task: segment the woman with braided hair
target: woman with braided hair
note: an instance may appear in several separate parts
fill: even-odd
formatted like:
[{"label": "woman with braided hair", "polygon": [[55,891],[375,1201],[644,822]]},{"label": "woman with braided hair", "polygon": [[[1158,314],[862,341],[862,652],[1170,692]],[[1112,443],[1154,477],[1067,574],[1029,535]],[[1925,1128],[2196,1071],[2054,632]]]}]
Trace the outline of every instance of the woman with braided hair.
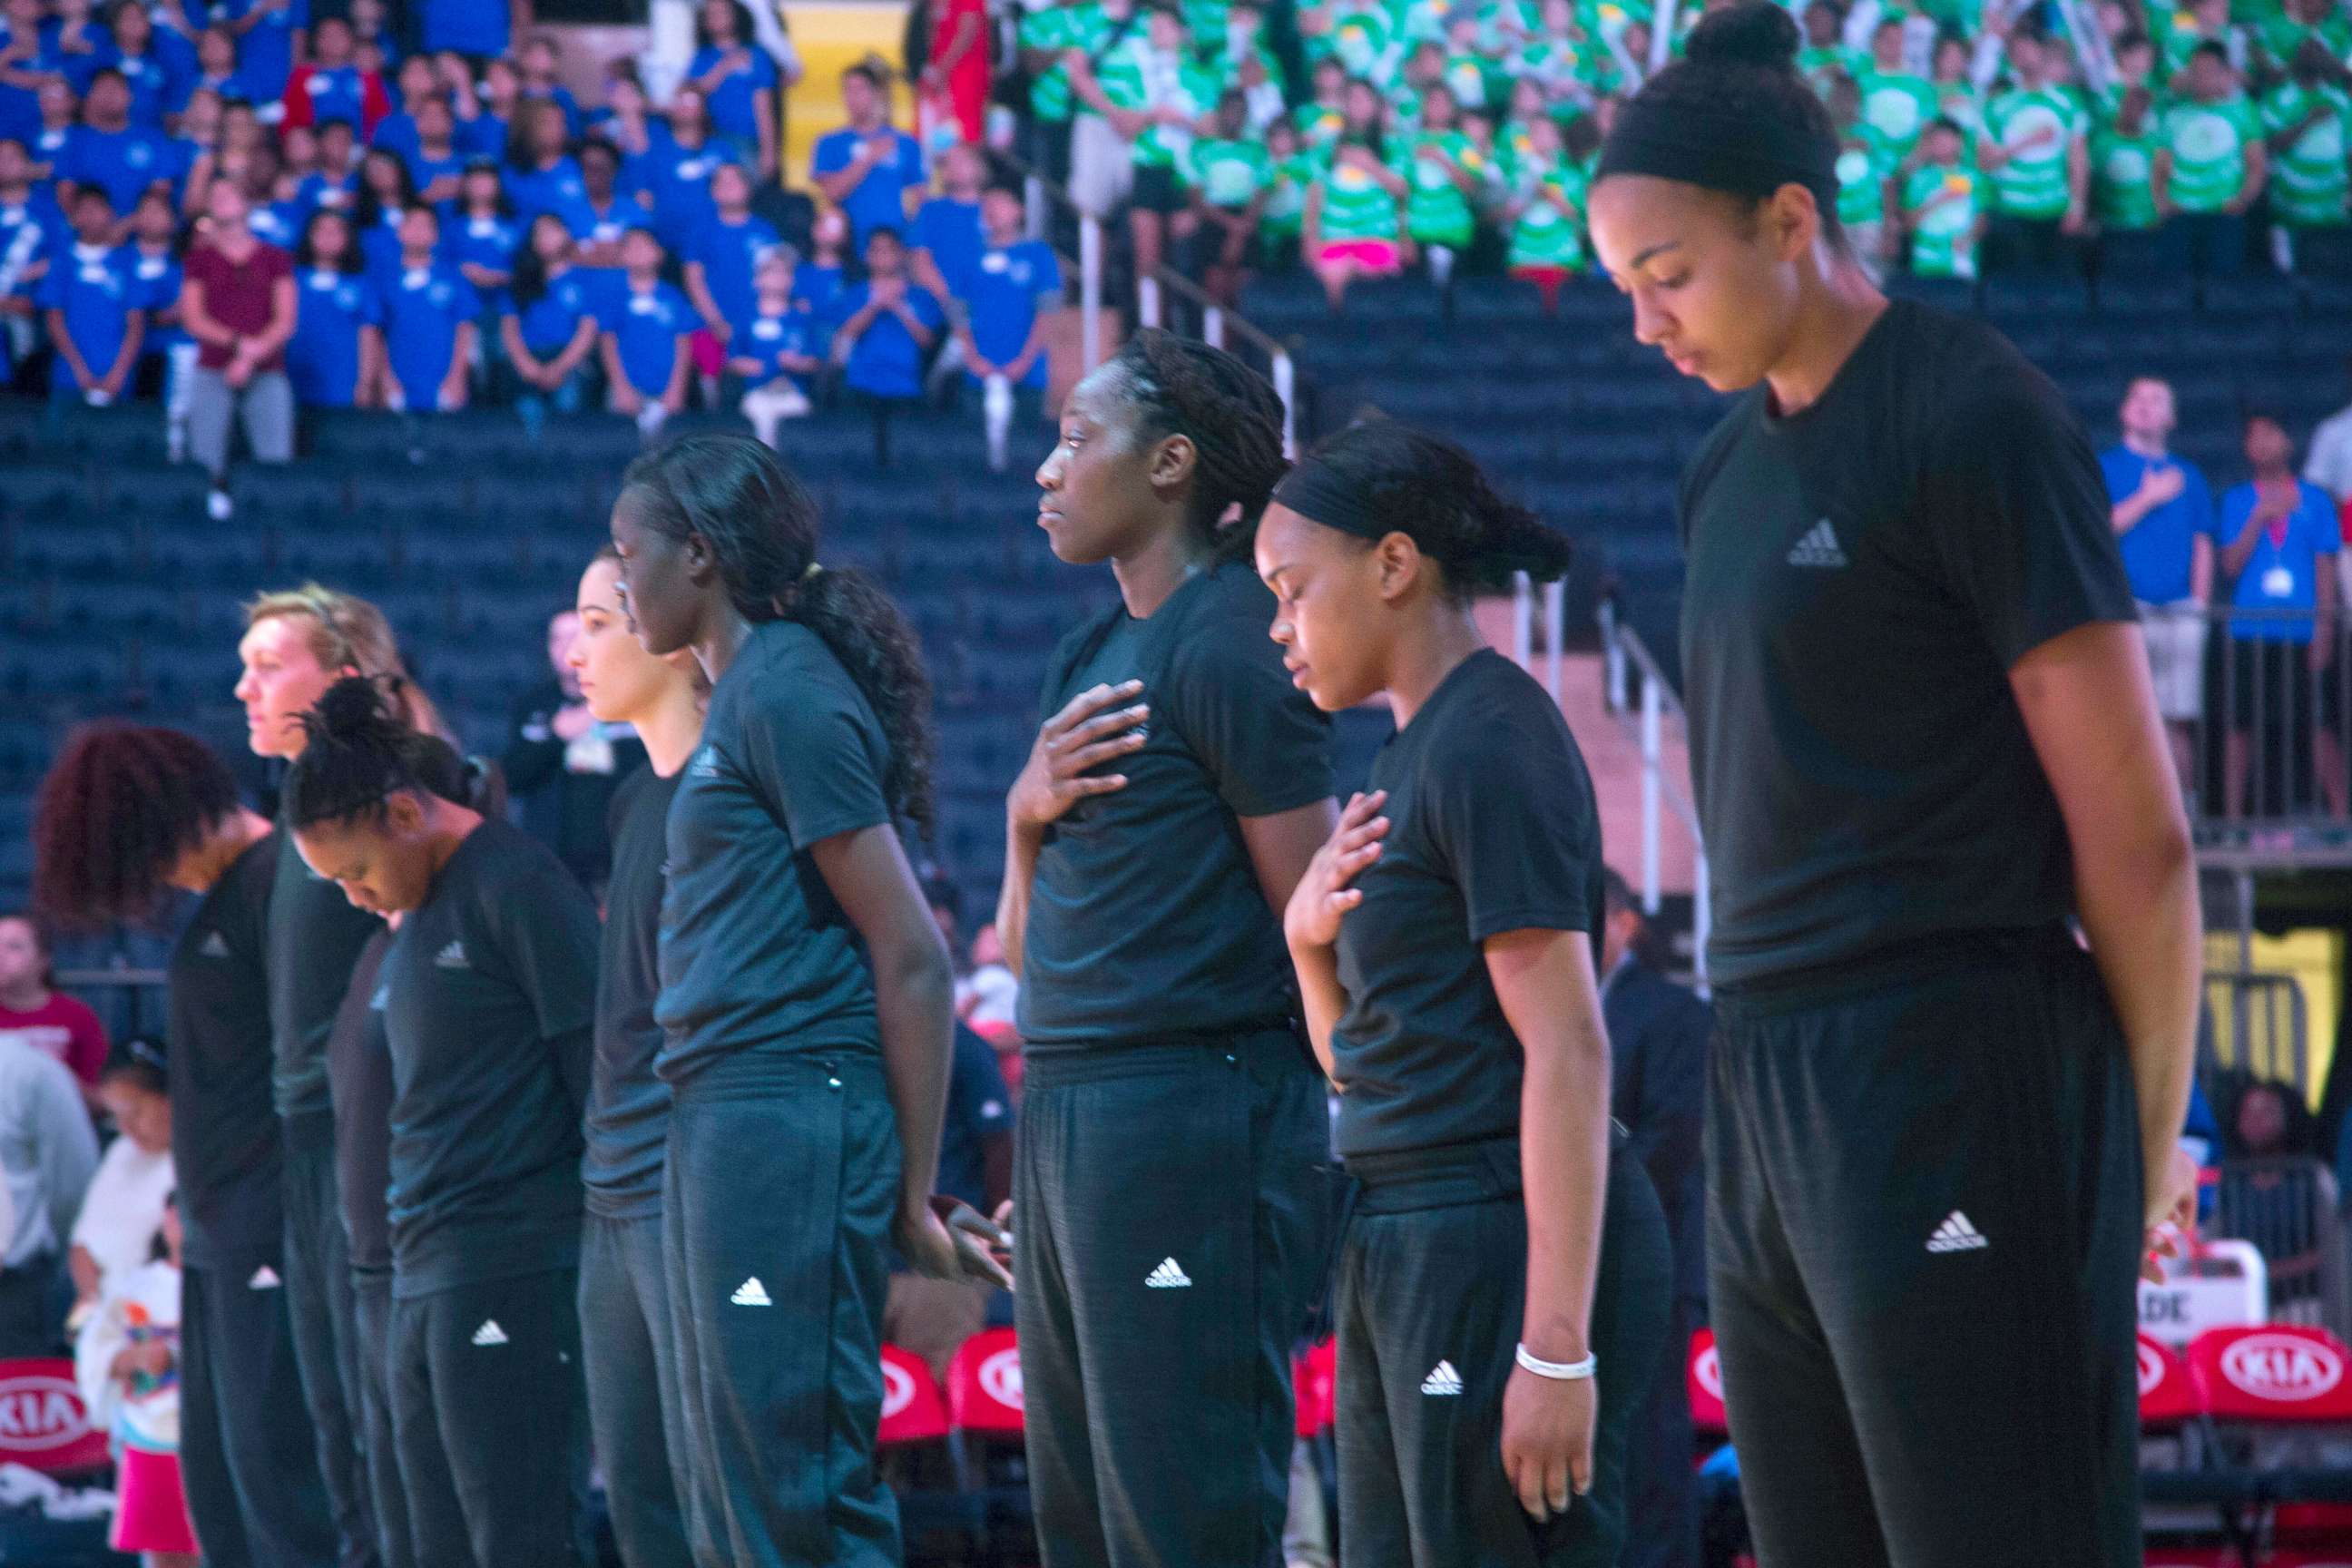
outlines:
[{"label": "woman with braided hair", "polygon": [[627,612],[648,654],[691,652],[712,684],[702,729],[667,814],[667,879],[660,913],[657,1074],[672,1091],[661,1215],[682,1404],[686,1511],[702,1568],[807,1563],[860,1568],[898,1562],[896,1505],[873,1464],[883,1393],[878,1343],[891,1246],[920,1274],[1010,1280],[984,1247],[1001,1237],[966,1209],[976,1231],[951,1231],[932,1203],[952,1039],[952,977],[947,952],[894,826],[900,816],[926,833],[931,823],[929,688],[912,627],[863,574],[820,564],[815,503],[773,452],[749,435],[689,436],[639,458],[625,473],[609,521]]},{"label": "woman with braided hair", "polygon": [[334,1560],[336,1544],[311,1426],[305,1413],[283,1274],[282,1126],[272,1102],[266,943],[280,847],[268,821],[243,805],[226,765],[202,743],[176,731],[100,722],[75,731],[41,786],[35,811],[36,903],[61,925],[152,921],[165,893],[183,890],[200,899],[169,960],[168,1066],[173,1150],[184,1237],[181,1467],[190,1514],[208,1561],[268,1568],[313,1568]]},{"label": "woman with braided hair", "polygon": [[1015,1176],[1017,1301],[1033,1506],[1047,1568],[1163,1563],[1189,1568],[1253,1568],[1278,1559],[1293,1426],[1289,1366],[1321,1264],[1318,1166],[1327,1148],[1324,1088],[1301,1036],[1278,915],[1334,820],[1329,723],[1288,681],[1265,634],[1274,602],[1243,560],[1257,514],[1285,468],[1282,407],[1269,384],[1224,352],[1147,331],[1074,389],[1062,415],[1060,441],[1038,470],[1041,525],[1064,562],[1111,564],[1121,600],[1073,630],[1055,655],[1044,689],[1044,725],[1008,801],[1008,864],[997,920],[1008,963],[1019,969],[1026,1091]]}]

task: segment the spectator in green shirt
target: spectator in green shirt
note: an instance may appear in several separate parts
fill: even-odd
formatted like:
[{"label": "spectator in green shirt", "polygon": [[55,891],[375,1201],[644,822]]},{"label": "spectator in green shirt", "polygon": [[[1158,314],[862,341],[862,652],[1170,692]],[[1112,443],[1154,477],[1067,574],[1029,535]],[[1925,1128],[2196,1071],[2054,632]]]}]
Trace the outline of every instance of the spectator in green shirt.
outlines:
[{"label": "spectator in green shirt", "polygon": [[1066,182],[1069,174],[1071,122],[1074,102],[1063,57],[1071,48],[1083,47],[1087,26],[1101,14],[1090,0],[1051,0],[1024,16],[1016,36],[1020,57],[1029,85],[1031,154],[1040,171],[1055,183]]},{"label": "spectator in green shirt", "polygon": [[1320,160],[1305,143],[1295,123],[1279,120],[1265,130],[1265,143],[1271,167],[1268,194],[1261,214],[1262,248],[1268,261],[1276,266],[1295,266],[1303,226],[1307,189],[1319,175]]},{"label": "spectator in green shirt", "polygon": [[1908,71],[1905,67],[1906,23],[1892,17],[1880,22],[1873,34],[1872,64],[1854,78],[1860,91],[1860,118],[1876,132],[1892,164],[1906,162],[1929,123],[1938,114],[1937,93],[1931,82]]},{"label": "spectator in green shirt", "polygon": [[2012,85],[1988,100],[1977,159],[1991,184],[1992,215],[1985,247],[1987,267],[2001,269],[2051,270],[2062,265],[2065,237],[2082,233],[2088,226],[2088,117],[2075,94],[2054,81],[2048,38],[2035,26],[2022,24],[2010,34],[2007,49]]},{"label": "spectator in green shirt", "polygon": [[2260,197],[2267,175],[2268,157],[2261,117],[2243,95],[2222,45],[2208,42],[2194,49],[2182,81],[2184,94],[2162,116],[2162,135],[2170,157],[2169,176],[2158,196],[2176,254],[2183,257],[2191,271],[2205,276],[2235,274],[2243,265],[2246,237],[2244,216]]},{"label": "spectator in green shirt", "polygon": [[1345,96],[1349,79],[1346,70],[1337,59],[1328,57],[1317,61],[1311,71],[1312,98],[1292,112],[1292,122],[1306,145],[1318,153],[1326,153],[1335,146],[1345,126]]},{"label": "spectator in green shirt", "polygon": [[2316,43],[2326,56],[2340,63],[2352,59],[2352,15],[2347,15],[2339,0],[2284,0],[2273,16],[2256,25],[2254,39],[2261,77],[2291,73],[2299,52],[2306,43]]},{"label": "spectator in green shirt", "polygon": [[2174,6],[2158,13],[2161,19],[2157,37],[2160,48],[2167,88],[2178,91],[2184,88],[2181,79],[2189,68],[2194,50],[2205,42],[2221,44],[2232,68],[2243,65],[2250,48],[2246,30],[2231,19],[2231,0],[2191,0],[2185,11]]},{"label": "spectator in green shirt", "polygon": [[1937,93],[1937,113],[1960,126],[1970,155],[1982,126],[1983,97],[1971,75],[1974,54],[1967,38],[1948,32],[1939,36],[1932,50],[1930,78]]},{"label": "spectator in green shirt", "polygon": [[1802,24],[1807,42],[1797,56],[1798,69],[1825,98],[1827,75],[1837,69],[1857,74],[1866,65],[1859,51],[1847,47],[1843,41],[1846,7],[1837,0],[1814,0],[1803,12]]},{"label": "spectator in green shirt", "polygon": [[2336,270],[2351,270],[2342,231],[2347,225],[2347,176],[2352,174],[2352,76],[2317,37],[2305,38],[2294,57],[2290,74],[2263,100],[2262,112],[2271,165],[2270,212],[2289,232],[2298,270],[2317,270],[2315,253],[2336,252]]},{"label": "spectator in green shirt", "polygon": [[1890,177],[1900,163],[1885,136],[1865,118],[1864,89],[1853,78],[1841,71],[1830,77],[1825,103],[1841,142],[1835,171],[1839,181],[1838,218],[1848,237],[1854,258],[1874,281],[1882,277],[1892,237],[1887,222]]},{"label": "spectator in green shirt", "polygon": [[1388,163],[1378,131],[1349,130],[1308,191],[1304,217],[1303,248],[1336,313],[1342,308],[1347,288],[1357,279],[1393,276],[1402,261],[1401,208],[1410,191],[1409,181]]},{"label": "spectator in green shirt", "polygon": [[1470,246],[1475,235],[1475,206],[1488,164],[1459,127],[1457,107],[1452,89],[1441,84],[1423,96],[1422,126],[1417,132],[1401,139],[1400,163],[1411,184],[1405,213],[1407,235],[1427,260],[1432,279],[1442,287],[1447,282],[1456,258]]},{"label": "spectator in green shirt", "polygon": [[1977,276],[1977,252],[1987,225],[1981,204],[1982,176],[1963,163],[1965,139],[1960,127],[1947,119],[1933,121],[1923,140],[1921,161],[1902,184],[1901,216],[1908,241],[1908,267],[1916,277],[1971,279]]},{"label": "spectator in green shirt", "polygon": [[2160,269],[2168,258],[2158,240],[2163,193],[2170,178],[2172,154],[2165,140],[2150,87],[2143,84],[2127,88],[2111,113],[2104,113],[2091,139],[2090,151],[2102,272],[2145,275]]},{"label": "spectator in green shirt", "polygon": [[1274,183],[1274,166],[1266,145],[1249,135],[1247,100],[1237,88],[1221,96],[1210,131],[1192,144],[1188,172],[1195,239],[1191,268],[1212,295],[1229,306],[1237,301],[1246,267]]},{"label": "spectator in green shirt", "polygon": [[1587,183],[1583,171],[1568,158],[1559,122],[1545,115],[1527,124],[1528,150],[1517,171],[1517,189],[1508,209],[1510,223],[1507,264],[1511,276],[1534,283],[1538,291],[1545,312],[1555,310],[1559,291],[1568,278],[1585,267],[1584,213]]}]

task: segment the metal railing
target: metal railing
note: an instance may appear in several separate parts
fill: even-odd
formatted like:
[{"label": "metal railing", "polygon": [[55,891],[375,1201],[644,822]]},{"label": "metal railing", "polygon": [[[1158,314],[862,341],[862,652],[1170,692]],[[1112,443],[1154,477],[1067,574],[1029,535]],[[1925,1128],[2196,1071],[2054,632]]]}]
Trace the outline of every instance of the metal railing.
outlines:
[{"label": "metal railing", "polygon": [[1694,802],[1664,766],[1664,731],[1668,719],[1687,724],[1683,706],[1658,663],[1637,633],[1619,616],[1615,604],[1604,596],[1597,611],[1602,646],[1606,702],[1638,744],[1642,768],[1639,894],[1645,912],[1654,914],[1661,906],[1661,839],[1664,810],[1670,807],[1686,829],[1693,846],[1693,944],[1696,986],[1704,995],[1707,985],[1706,951],[1711,929],[1711,896],[1708,859]]},{"label": "metal railing", "polygon": [[116,967],[61,970],[54,975],[55,988],[75,995],[104,1013],[101,1004],[111,999],[120,1009],[108,1021],[112,1037],[159,1033],[164,1026],[168,977],[164,970]]},{"label": "metal railing", "polygon": [[2347,809],[2347,780],[2352,780],[2352,628],[2343,616],[2297,610],[2184,606],[2147,609],[2144,617],[2160,710],[2164,710],[2200,847],[2220,851],[2289,852],[2304,862],[2333,855],[2352,862],[2352,817]]}]

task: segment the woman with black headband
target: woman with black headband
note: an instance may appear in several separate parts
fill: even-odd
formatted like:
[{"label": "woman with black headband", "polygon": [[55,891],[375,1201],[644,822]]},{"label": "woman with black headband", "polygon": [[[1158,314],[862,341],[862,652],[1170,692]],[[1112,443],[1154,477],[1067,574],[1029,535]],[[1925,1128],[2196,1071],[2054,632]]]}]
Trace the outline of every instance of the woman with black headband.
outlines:
[{"label": "woman with black headband", "polygon": [[1042,731],[1007,802],[1009,853],[997,923],[1008,962],[1020,969],[1025,1096],[1014,1171],[1019,1326],[1032,1495],[1041,1548],[1049,1568],[1167,1563],[1175,1568],[1253,1568],[1278,1558],[1294,1426],[1289,1361],[1315,1287],[1319,1179],[1328,1141],[1323,1086],[1300,1040],[1277,915],[1333,822],[1329,722],[1288,685],[1263,631],[1274,606],[1243,561],[1255,516],[1285,467],[1282,405],[1270,385],[1230,354],[1157,331],[1141,332],[1076,388],[1062,414],[1060,441],[1038,469],[1040,522],[1062,561],[1112,565],[1121,597],[1066,637],[1045,681]]},{"label": "woman with black headband", "polygon": [[662,1210],[696,1561],[708,1568],[793,1563],[862,1565],[898,1562],[896,1505],[873,1464],[883,1394],[878,1345],[890,1244],[920,1273],[1010,1279],[984,1253],[961,1245],[931,1206],[950,1051],[952,978],[947,953],[894,826],[901,812],[920,830],[931,826],[928,686],[912,627],[864,574],[818,563],[815,502],[772,452],[747,434],[687,437],[639,458],[625,472],[609,521],[628,613],[646,651],[661,657],[689,649],[713,684],[701,733],[671,799],[659,945],[662,1048],[654,1067],[671,1090]]},{"label": "woman with black headband", "polygon": [[1271,632],[1297,686],[1328,712],[1385,696],[1399,726],[1288,903],[1284,924],[1315,1048],[1341,1091],[1336,1142],[1355,1192],[1339,1257],[1340,1533],[1349,1561],[1427,1568],[1608,1568],[1624,1542],[1629,1424],[1662,1360],[1670,1273],[1663,1215],[1637,1158],[1612,1157],[1608,1054],[1596,977],[1605,875],[1597,806],[1580,752],[1555,702],[1534,679],[1484,644],[1470,609],[1474,594],[1505,589],[1517,571],[1554,581],[1567,569],[1568,542],[1494,493],[1475,464],[1451,442],[1379,422],[1325,440],[1277,488],[1255,542],[1256,568],[1276,596]]},{"label": "woman with black headband", "polygon": [[1765,1565],[2138,1563],[2134,1277],[2186,1208],[2191,1174],[2177,1143],[2189,1084],[2202,954],[2191,848],[2096,463],[2060,393],[1987,326],[1880,295],[1853,259],[1835,216],[1837,132],[1793,68],[1794,25],[1769,5],[1710,13],[1674,64],[1626,105],[1602,151],[1590,213],[1599,256],[1633,302],[1635,331],[1685,373],[1739,396],[1690,465],[1679,506],[1687,556],[1683,655],[1693,770],[1716,898],[1709,967],[1721,993],[1708,1102],[1711,1306],[1748,1513]]},{"label": "woman with black headband", "polygon": [[441,755],[429,760],[384,686],[356,676],[335,683],[303,720],[308,740],[285,781],[283,817],[309,867],[339,885],[354,906],[400,921],[378,973],[393,1074],[387,1196],[393,1271],[387,1384],[412,1550],[429,1568],[572,1568],[584,1543],[585,1425],[576,1293],[581,1220],[581,1115],[586,1094],[597,942],[594,906],[550,850],[520,829],[438,794]]},{"label": "woman with black headband", "polygon": [[169,961],[168,1064],[174,1159],[184,1238],[181,1468],[189,1510],[207,1561],[264,1568],[318,1568],[335,1560],[336,1540],[297,1365],[285,1278],[283,1133],[273,1099],[266,948],[280,847],[268,821],[241,805],[229,769],[202,743],[176,731],[107,723],[77,730],[44,781],[35,809],[36,904],[57,921],[76,925],[152,921],[172,889],[199,897]]}]

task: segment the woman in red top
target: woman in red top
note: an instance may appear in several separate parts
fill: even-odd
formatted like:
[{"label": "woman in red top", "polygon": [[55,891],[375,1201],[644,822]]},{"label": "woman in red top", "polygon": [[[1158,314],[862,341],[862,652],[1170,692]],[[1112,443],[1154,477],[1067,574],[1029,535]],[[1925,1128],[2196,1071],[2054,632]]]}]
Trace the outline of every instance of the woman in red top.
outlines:
[{"label": "woman in red top", "polygon": [[52,955],[47,936],[30,915],[17,911],[0,912],[0,1041],[16,1040],[57,1059],[72,1072],[86,1096],[94,1104],[95,1089],[109,1051],[107,1034],[94,1012],[81,1001],[53,990]]},{"label": "woman in red top", "polygon": [[935,138],[952,123],[956,141],[978,145],[983,134],[983,115],[990,85],[990,58],[985,0],[934,0],[930,7],[934,21],[928,62],[922,73],[923,131],[928,151],[937,151]]}]

